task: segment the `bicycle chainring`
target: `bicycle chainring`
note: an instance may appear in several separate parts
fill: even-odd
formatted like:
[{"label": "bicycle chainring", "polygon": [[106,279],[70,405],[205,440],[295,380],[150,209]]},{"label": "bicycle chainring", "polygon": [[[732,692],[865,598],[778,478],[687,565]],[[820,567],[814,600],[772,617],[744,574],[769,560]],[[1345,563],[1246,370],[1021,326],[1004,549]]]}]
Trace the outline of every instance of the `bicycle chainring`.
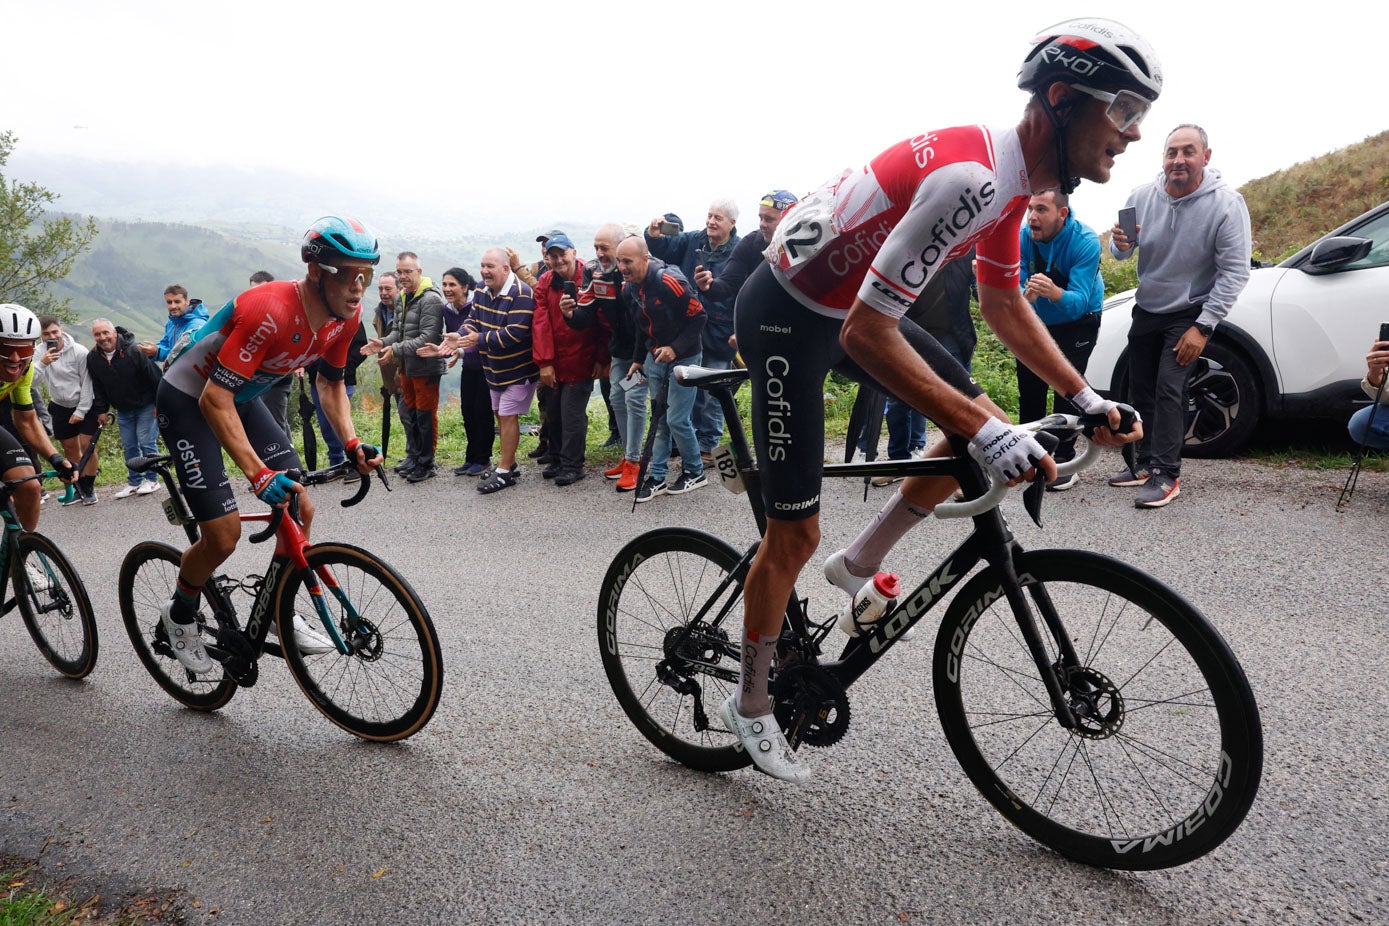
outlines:
[{"label": "bicycle chainring", "polygon": [[834,676],[820,666],[805,664],[795,664],[781,669],[771,683],[775,716],[785,732],[789,743],[795,748],[802,744],[818,747],[830,746],[840,741],[847,731],[850,720],[850,707],[845,688]]}]

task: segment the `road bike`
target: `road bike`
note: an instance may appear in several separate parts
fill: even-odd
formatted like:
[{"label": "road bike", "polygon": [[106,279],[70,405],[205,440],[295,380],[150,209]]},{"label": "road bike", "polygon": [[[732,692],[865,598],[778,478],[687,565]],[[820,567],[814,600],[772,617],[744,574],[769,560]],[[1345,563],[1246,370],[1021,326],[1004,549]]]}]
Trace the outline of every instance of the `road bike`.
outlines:
[{"label": "road bike", "polygon": [[[851,721],[848,689],[956,587],[936,634],[932,662],[934,696],[946,739],[971,782],[1003,816],[1030,836],[1073,860],[1105,868],[1143,870],[1182,865],[1212,850],[1236,830],[1254,801],[1263,768],[1262,733],[1258,710],[1244,672],[1225,640],[1195,606],[1157,579],[1110,556],[1078,550],[1023,550],[998,507],[1009,487],[992,481],[956,441],[954,457],[824,465],[825,476],[948,476],[960,483],[964,500],[938,505],[937,517],[972,517],[973,533],[858,637],[845,637],[836,628],[836,613],[815,621],[796,592],[789,599],[772,679],[773,708],[793,748],[830,746],[845,737]],[[743,551],[701,530],[669,526],[640,535],[618,552],[601,585],[596,622],[602,661],[613,690],[630,720],[659,750],[693,769],[728,772],[751,763],[735,735],[724,727],[716,709],[738,684],[742,626],[742,589],[758,543]],[[732,395],[746,370],[677,369],[681,382],[706,388],[723,406],[732,444],[715,453],[715,473],[750,500],[760,535],[766,528],[757,469]],[[1028,426],[1047,437],[1092,432],[1106,420],[1054,415]],[[1039,524],[1044,487],[1039,479],[1024,494],[1025,507]],[[1060,468],[1062,475],[1086,467],[1100,448],[1089,441],[1084,455]]]},{"label": "road bike", "polygon": [[82,679],[94,669],[98,656],[98,632],[87,591],[71,562],[52,540],[41,533],[25,531],[20,525],[13,499],[13,489],[23,482],[57,477],[50,471],[0,483],[0,515],[3,519],[4,539],[0,549],[0,576],[9,576],[13,595],[4,597],[0,615],[8,614],[17,607],[25,626],[44,657],[63,675],[72,679]]},{"label": "road bike", "polygon": [[[160,541],[143,541],[128,551],[120,570],[118,594],[124,624],[141,662],[164,691],[189,708],[208,712],[224,706],[240,687],[253,687],[259,676],[259,658],[263,653],[282,658],[304,694],[331,722],[363,739],[386,742],[407,738],[426,726],[439,704],[443,675],[441,648],[428,612],[408,582],[371,552],[343,543],[308,544],[299,521],[297,492],[286,506],[240,516],[243,522],[268,522],[266,527],[249,538],[254,544],[276,537],[276,546],[265,574],[240,577],[216,574],[204,585],[198,617],[208,653],[219,664],[210,673],[193,673],[175,659],[159,611],[173,596],[182,553]],[[156,471],[169,491],[163,507],[170,522],[183,528],[191,544],[198,539],[198,528],[168,464],[168,454],[127,461],[132,472]],[[318,471],[289,474],[296,481],[308,487],[343,480],[356,466],[351,460]],[[293,628],[300,621],[324,632],[335,648],[326,653],[305,653]],[[240,590],[254,600],[243,623],[231,599]],[[355,495],[341,502],[345,508],[356,504],[367,494],[371,479],[362,477]],[[278,642],[266,639],[273,623],[278,628]]]}]

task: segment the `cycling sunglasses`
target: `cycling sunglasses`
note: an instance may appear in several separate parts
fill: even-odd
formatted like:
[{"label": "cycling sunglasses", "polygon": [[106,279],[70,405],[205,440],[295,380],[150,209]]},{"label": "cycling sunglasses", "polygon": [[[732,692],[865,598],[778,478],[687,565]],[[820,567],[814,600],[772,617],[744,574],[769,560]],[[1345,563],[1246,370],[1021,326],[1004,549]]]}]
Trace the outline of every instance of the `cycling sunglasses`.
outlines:
[{"label": "cycling sunglasses", "polygon": [[[370,285],[374,276],[374,267],[358,267],[354,268],[348,267],[341,268],[322,263],[317,263],[322,269],[334,275],[343,285],[350,286],[355,282],[359,282],[364,287]],[[355,269],[356,275],[352,275]],[[339,273],[344,275],[339,277]]]},{"label": "cycling sunglasses", "polygon": [[1072,88],[1098,100],[1108,103],[1105,113],[1110,122],[1122,133],[1141,123],[1151,107],[1151,102],[1129,90],[1121,90],[1117,94],[1100,91],[1074,83]]}]

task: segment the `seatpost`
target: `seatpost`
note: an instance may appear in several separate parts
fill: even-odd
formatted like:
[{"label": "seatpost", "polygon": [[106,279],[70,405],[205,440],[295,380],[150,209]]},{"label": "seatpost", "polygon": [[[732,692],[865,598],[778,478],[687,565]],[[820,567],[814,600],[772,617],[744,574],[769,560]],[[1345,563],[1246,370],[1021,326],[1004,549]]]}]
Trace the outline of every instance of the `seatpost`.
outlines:
[{"label": "seatpost", "polygon": [[760,474],[756,464],[755,455],[749,445],[745,429],[738,411],[733,389],[723,385],[711,387],[708,391],[712,392],[723,412],[725,421],[729,423],[728,429],[734,455],[754,514],[760,537],[766,534],[766,512],[760,488]]}]

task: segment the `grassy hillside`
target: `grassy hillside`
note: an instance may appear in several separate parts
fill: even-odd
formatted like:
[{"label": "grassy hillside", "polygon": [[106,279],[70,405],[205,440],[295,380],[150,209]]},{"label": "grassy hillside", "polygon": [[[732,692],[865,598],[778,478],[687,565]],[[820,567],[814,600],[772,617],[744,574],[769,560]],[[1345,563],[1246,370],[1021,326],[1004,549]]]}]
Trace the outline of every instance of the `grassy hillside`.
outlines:
[{"label": "grassy hillside", "polygon": [[168,284],[179,283],[187,288],[192,298],[200,298],[213,309],[246,288],[251,272],[264,268],[280,279],[299,272],[299,267],[284,258],[293,252],[286,242],[254,241],[188,225],[101,221],[100,232],[91,251],[78,260],[69,276],[54,289],[68,298],[83,327],[101,315],[134,332],[137,337],[159,339],[166,315],[162,292]]},{"label": "grassy hillside", "polygon": [[1251,181],[1240,188],[1249,208],[1256,255],[1267,261],[1281,260],[1319,237],[1389,198],[1389,130],[1361,142],[1311,160],[1299,163],[1271,175]]}]

